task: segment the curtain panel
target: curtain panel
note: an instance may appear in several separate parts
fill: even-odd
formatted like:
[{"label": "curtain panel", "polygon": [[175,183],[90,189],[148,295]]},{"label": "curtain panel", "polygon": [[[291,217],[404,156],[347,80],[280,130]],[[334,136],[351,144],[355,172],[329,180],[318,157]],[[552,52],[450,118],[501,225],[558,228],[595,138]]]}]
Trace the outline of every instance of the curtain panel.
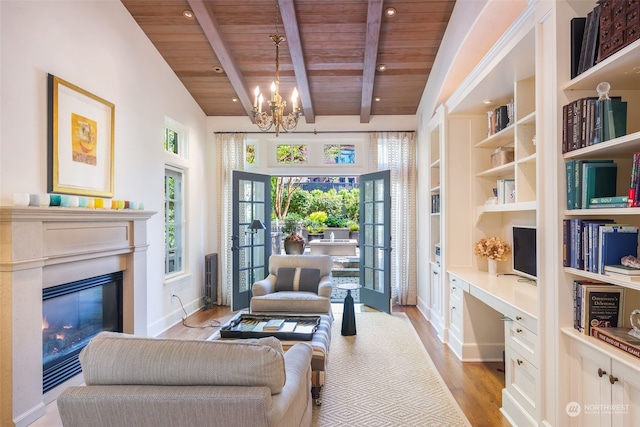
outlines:
[{"label": "curtain panel", "polygon": [[391,230],[392,240],[391,263],[392,267],[391,278],[392,299],[403,305],[417,305],[417,287],[416,202],[416,190],[417,184],[415,132],[377,132],[370,135],[370,163],[372,171],[390,170],[391,182]]},{"label": "curtain panel", "polygon": [[218,179],[217,204],[220,208],[221,216],[219,227],[219,245],[218,250],[220,261],[218,293],[218,305],[231,306],[233,271],[231,248],[232,244],[231,235],[233,216],[232,196],[233,186],[232,175],[233,171],[243,171],[245,163],[245,143],[246,135],[242,133],[216,134],[216,147]]}]

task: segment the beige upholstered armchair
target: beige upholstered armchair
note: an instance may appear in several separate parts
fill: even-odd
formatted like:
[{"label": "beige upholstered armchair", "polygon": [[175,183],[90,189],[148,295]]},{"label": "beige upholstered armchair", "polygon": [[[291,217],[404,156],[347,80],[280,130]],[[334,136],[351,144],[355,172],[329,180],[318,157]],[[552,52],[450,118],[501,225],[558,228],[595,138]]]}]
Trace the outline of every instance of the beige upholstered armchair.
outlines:
[{"label": "beige upholstered armchair", "polygon": [[253,294],[250,305],[251,313],[326,314],[331,316],[331,304],[330,300],[332,289],[331,277],[332,259],[329,255],[272,255],[269,260],[269,275],[264,279],[253,284],[252,290]]}]

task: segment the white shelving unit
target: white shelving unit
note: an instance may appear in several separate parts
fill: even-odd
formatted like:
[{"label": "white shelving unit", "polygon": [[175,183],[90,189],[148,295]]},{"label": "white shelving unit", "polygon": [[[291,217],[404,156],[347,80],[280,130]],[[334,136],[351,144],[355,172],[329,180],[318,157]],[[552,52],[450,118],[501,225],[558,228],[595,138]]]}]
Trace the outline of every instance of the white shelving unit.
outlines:
[{"label": "white shelving unit", "polygon": [[[583,411],[575,417],[570,417],[559,408],[559,425],[584,426],[634,426],[640,424],[640,360],[594,338],[573,330],[572,317],[573,298],[570,292],[574,280],[590,280],[616,284],[626,288],[624,326],[629,327],[628,312],[633,308],[640,308],[640,284],[571,268],[563,268],[559,276],[557,293],[558,299],[558,323],[562,347],[569,349],[569,354],[559,354],[559,372],[566,372],[559,387],[560,395],[581,405],[594,405],[595,411]],[[562,162],[574,159],[613,159],[618,163],[617,194],[626,195],[630,182],[631,159],[634,152],[640,151],[640,122],[636,119],[640,112],[640,41],[636,41],[573,79],[563,81],[562,76],[558,77],[560,89],[558,110],[573,100],[589,96],[597,96],[596,87],[602,81],[611,83],[611,96],[621,96],[628,104],[627,135],[613,140],[558,155]],[[566,191],[559,200],[562,218],[612,218],[618,223],[640,225],[640,208],[566,210]],[[575,16],[584,16],[594,5],[574,2],[563,19],[569,20]],[[566,189],[564,175],[558,189]],[[621,410],[607,411],[601,408],[617,407]],[[557,125],[562,130],[562,120]]]}]

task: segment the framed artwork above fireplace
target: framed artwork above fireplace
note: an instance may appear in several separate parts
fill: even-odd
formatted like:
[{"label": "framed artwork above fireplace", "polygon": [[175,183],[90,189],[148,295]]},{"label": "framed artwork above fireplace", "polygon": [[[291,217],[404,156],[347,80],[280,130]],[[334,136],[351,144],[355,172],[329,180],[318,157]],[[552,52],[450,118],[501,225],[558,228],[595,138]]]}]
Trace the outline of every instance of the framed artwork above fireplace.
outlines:
[{"label": "framed artwork above fireplace", "polygon": [[114,149],[114,104],[53,75],[48,75],[48,191],[54,193],[62,193],[101,197],[113,197]]}]

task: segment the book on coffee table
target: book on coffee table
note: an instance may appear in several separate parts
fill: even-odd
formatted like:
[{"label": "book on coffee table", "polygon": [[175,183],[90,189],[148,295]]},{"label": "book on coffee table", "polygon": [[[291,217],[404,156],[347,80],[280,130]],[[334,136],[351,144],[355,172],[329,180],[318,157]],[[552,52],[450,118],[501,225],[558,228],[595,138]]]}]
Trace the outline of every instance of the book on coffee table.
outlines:
[{"label": "book on coffee table", "polygon": [[278,331],[282,327],[285,322],[284,319],[269,319],[265,324],[262,329],[264,331]]}]

